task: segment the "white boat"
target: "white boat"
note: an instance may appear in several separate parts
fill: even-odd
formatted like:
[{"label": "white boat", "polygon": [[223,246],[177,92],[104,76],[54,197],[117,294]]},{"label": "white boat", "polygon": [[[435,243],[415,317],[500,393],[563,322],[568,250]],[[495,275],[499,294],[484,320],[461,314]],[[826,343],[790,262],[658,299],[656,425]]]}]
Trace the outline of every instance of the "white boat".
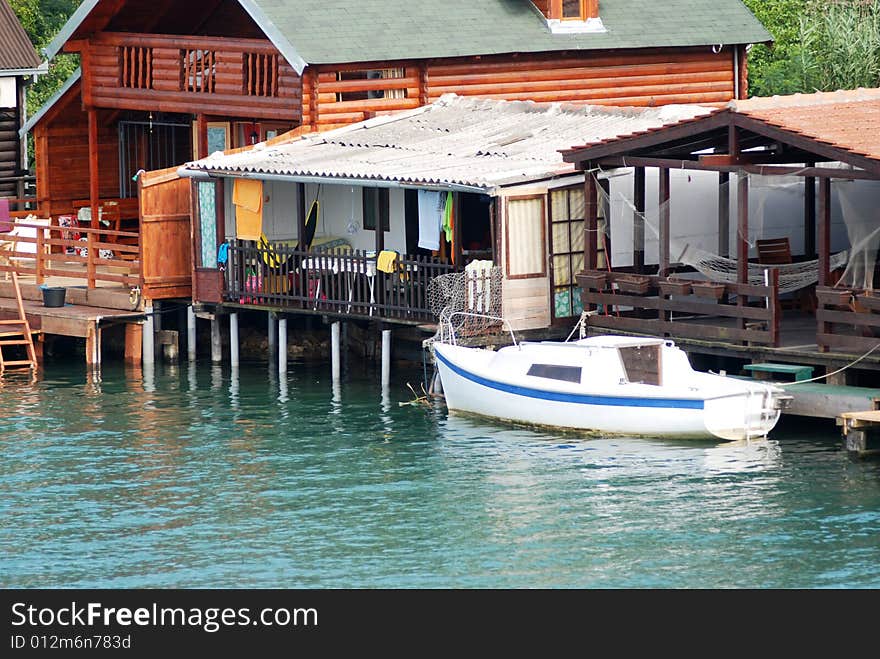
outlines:
[{"label": "white boat", "polygon": [[448,409],[524,424],[581,430],[604,434],[680,438],[715,438],[737,440],[765,437],[774,427],[789,397],[777,386],[694,370],[685,353],[670,340],[619,336],[598,336],[570,342],[523,342],[495,351],[456,345],[454,339],[435,342],[433,348]]}]

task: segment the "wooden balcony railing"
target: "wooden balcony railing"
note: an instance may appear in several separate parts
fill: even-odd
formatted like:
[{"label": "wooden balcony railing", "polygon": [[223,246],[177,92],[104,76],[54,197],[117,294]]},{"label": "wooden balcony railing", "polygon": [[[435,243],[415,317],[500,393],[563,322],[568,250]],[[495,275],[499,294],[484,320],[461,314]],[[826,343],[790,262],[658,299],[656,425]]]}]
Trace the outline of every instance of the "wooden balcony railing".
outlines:
[{"label": "wooden balcony railing", "polygon": [[47,277],[56,276],[81,280],[90,288],[95,288],[98,282],[110,282],[132,287],[141,285],[138,238],[138,233],[85,228],[77,228],[76,232],[86,237],[86,240],[74,240],[69,237],[72,229],[19,221],[15,222],[19,235],[0,234],[0,272],[16,272],[20,275],[33,275],[37,284],[43,284]]},{"label": "wooden balcony railing", "polygon": [[721,342],[777,346],[779,342],[779,325],[780,311],[778,287],[778,270],[768,269],[768,285],[762,286],[719,282],[671,279],[654,276],[602,271],[584,271],[575,276],[582,289],[583,308],[600,311],[588,317],[588,325],[651,335],[701,339]]},{"label": "wooden balcony railing", "polygon": [[299,76],[268,40],[104,32],[93,36],[87,45],[89,57],[84,58],[84,80],[93,104],[100,107],[137,110],[155,110],[158,106],[169,112],[200,113],[297,121],[301,115],[302,82]]},{"label": "wooden balcony railing", "polygon": [[880,291],[834,287],[816,287],[817,307],[816,315],[817,325],[817,344],[822,352],[830,351],[852,354],[859,354],[877,349],[880,344]]},{"label": "wooden balcony railing", "polygon": [[326,253],[301,250],[277,243],[269,251],[257,248],[252,242],[232,240],[228,245],[224,300],[235,303],[269,308],[313,310],[344,316],[430,321],[434,319],[427,297],[428,284],[434,277],[453,271],[453,266],[431,257],[402,257],[397,259],[394,271],[390,273],[378,271],[376,257],[359,250],[342,253]]}]

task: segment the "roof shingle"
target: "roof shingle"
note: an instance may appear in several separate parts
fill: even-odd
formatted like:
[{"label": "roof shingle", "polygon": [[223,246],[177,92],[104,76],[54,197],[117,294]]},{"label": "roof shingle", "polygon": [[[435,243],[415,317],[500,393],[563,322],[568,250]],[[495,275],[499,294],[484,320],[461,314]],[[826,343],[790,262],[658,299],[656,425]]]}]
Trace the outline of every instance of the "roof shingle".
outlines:
[{"label": "roof shingle", "polygon": [[6,0],[0,0],[0,71],[7,70],[34,70],[40,66],[41,61],[31,43],[29,38]]}]

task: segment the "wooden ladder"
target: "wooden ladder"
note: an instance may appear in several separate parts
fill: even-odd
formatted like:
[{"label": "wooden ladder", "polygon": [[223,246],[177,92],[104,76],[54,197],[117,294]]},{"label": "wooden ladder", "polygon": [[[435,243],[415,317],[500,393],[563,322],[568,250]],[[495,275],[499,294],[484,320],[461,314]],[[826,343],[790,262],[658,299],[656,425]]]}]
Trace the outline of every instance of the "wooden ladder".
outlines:
[{"label": "wooden ladder", "polygon": [[[0,376],[8,369],[30,369],[35,372],[37,368],[37,360],[30,327],[25,313],[20,289],[16,272],[12,272],[12,279],[16,297],[18,312],[18,319],[0,320]],[[27,359],[22,360],[5,360],[2,349],[7,346],[25,346]]]}]

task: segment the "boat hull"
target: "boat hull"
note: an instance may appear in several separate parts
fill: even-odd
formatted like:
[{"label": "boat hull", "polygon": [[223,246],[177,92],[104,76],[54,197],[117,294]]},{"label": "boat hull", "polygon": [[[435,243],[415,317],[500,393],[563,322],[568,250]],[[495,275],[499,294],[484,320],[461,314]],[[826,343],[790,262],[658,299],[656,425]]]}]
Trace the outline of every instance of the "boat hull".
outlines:
[{"label": "boat hull", "polygon": [[769,393],[753,389],[745,389],[709,399],[694,397],[659,395],[653,397],[603,394],[592,392],[545,389],[504,380],[492,374],[491,364],[480,364],[477,350],[449,345],[434,345],[438,368],[448,409],[521,424],[570,429],[605,435],[629,435],[671,438],[707,438],[738,440],[766,436],[780,418]]}]

